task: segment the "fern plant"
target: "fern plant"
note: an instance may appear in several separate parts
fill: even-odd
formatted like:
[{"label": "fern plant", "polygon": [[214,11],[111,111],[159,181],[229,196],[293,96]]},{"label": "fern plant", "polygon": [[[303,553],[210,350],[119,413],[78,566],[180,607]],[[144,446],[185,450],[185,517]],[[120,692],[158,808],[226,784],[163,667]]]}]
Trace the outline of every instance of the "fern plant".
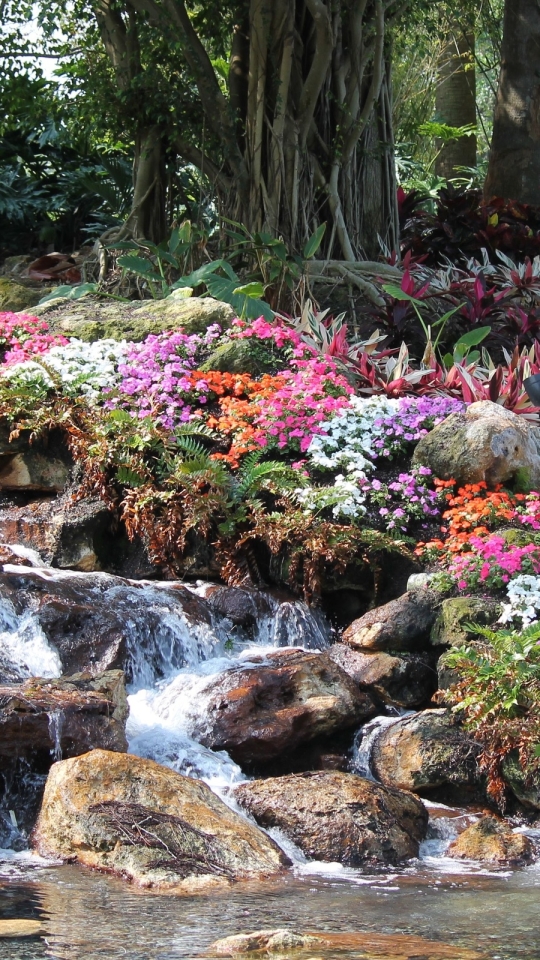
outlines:
[{"label": "fern plant", "polygon": [[521,632],[506,629],[494,630],[474,624],[465,625],[480,638],[478,642],[452,651],[445,655],[445,664],[455,670],[459,679],[448,696],[455,709],[463,714],[466,725],[483,745],[481,763],[488,776],[488,790],[502,808],[505,801],[505,786],[503,772],[503,761],[510,753],[517,751],[524,774],[530,777],[539,776],[540,765],[540,622],[534,622]]}]

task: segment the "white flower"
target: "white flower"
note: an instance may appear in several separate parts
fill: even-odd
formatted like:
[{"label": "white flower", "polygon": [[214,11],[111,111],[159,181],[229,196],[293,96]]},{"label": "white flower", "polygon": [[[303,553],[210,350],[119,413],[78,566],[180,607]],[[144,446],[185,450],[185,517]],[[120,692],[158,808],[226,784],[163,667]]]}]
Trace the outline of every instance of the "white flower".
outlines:
[{"label": "white flower", "polygon": [[90,402],[94,402],[102,396],[103,388],[113,388],[119,382],[118,366],[126,357],[129,347],[126,341],[118,342],[108,338],[90,344],[74,338],[67,344],[53,347],[37,361],[26,361],[7,368],[1,374],[15,384],[17,380],[32,383],[46,391],[54,385],[54,373],[58,377],[61,387],[68,396],[83,394]]},{"label": "white flower", "polygon": [[519,619],[524,629],[540,617],[540,577],[522,574],[516,577],[508,583],[507,588],[508,603],[504,604],[499,622],[504,624]]}]

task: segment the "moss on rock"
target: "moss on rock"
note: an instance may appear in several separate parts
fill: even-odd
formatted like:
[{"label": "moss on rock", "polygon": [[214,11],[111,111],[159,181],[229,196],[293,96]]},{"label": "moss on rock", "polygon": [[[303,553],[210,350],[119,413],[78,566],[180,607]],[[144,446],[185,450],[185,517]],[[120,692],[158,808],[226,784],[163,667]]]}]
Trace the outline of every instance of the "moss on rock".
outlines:
[{"label": "moss on rock", "polygon": [[501,605],[491,598],[467,597],[458,597],[444,600],[441,607],[439,615],[431,631],[431,643],[436,646],[446,646],[459,647],[473,640],[475,636],[474,632],[469,629],[467,625],[471,623],[477,623],[483,626],[492,626],[500,616]]},{"label": "moss on rock", "polygon": [[33,311],[36,315],[45,317],[50,327],[54,332],[92,342],[105,338],[140,342],[148,335],[181,328],[188,334],[204,333],[210,325],[217,323],[224,329],[229,327],[235,315],[233,308],[228,304],[209,298],[168,298],[164,300],[155,300],[123,302],[93,297],[86,297],[76,301],[66,299],[50,301]]},{"label": "moss on rock", "polygon": [[[8,278],[0,277],[0,311],[11,312],[28,312],[29,308],[34,307],[48,290],[34,287],[27,287]],[[35,314],[34,309],[31,313]]]},{"label": "moss on rock", "polygon": [[214,370],[231,373],[246,373],[256,376],[274,370],[274,359],[270,351],[265,348],[260,341],[253,339],[240,339],[221,345],[214,350],[206,362],[200,368],[205,371]]}]

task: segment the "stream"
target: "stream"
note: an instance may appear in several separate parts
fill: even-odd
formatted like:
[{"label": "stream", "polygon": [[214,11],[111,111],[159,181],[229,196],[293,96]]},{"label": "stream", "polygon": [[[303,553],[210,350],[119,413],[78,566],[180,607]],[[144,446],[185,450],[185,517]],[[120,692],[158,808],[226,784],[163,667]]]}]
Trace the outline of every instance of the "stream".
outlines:
[{"label": "stream", "polygon": [[[0,852],[0,919],[27,918],[42,920],[42,932],[24,939],[0,938],[0,959],[116,960],[122,957],[144,960],[203,956],[210,942],[235,933],[284,926],[294,930],[359,931],[411,934],[484,951],[492,960],[540,960],[540,863],[518,870],[492,870],[444,858],[445,849],[461,828],[474,820],[474,813],[426,802],[430,816],[429,835],[421,846],[419,859],[399,868],[355,870],[335,864],[310,862],[278,832],[271,833],[294,861],[290,874],[278,880],[235,885],[232,890],[207,896],[177,897],[153,894],[81,867],[46,862],[26,851],[24,832],[17,829],[18,813],[6,800],[0,812],[5,846]],[[64,582],[74,591],[89,587],[121,611],[126,623],[130,714],[127,726],[129,752],[158,761],[183,774],[200,778],[236,809],[227,789],[247,777],[225,751],[215,752],[199,744],[193,732],[204,722],[206,688],[217,676],[240,664],[249,668],[251,658],[283,646],[322,650],[331,642],[331,630],[322,616],[299,602],[266,597],[264,610],[254,610],[253,626],[247,630],[225,616],[215,616],[208,622],[191,623],[178,604],[175,584],[121,581],[106,574],[76,574],[33,567],[5,567],[29,578]],[[59,676],[60,661],[33,612],[17,613],[9,598],[0,600],[0,644],[23,675]],[[370,777],[369,754],[378,731],[393,721],[386,715],[370,722],[354,745],[352,770]],[[191,588],[194,598],[206,598],[209,586],[201,584]],[[317,949],[318,956],[331,957],[331,952]]]}]

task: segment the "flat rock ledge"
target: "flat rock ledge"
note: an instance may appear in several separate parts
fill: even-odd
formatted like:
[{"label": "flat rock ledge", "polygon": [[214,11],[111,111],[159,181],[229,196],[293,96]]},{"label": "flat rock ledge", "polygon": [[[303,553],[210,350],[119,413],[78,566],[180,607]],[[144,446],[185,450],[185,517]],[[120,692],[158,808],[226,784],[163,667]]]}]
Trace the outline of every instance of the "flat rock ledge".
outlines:
[{"label": "flat rock ledge", "polygon": [[75,862],[117,875],[158,892],[185,894],[204,892],[244,879],[254,880],[279,873],[290,862],[278,845],[257,827],[229,808],[203,782],[183,776],[152,761],[129,755],[94,750],[84,756],[54,764],[47,780],[41,811],[32,837],[34,849],[42,855]]},{"label": "flat rock ledge", "polygon": [[71,757],[86,753],[95,747],[122,752],[127,750],[125,723],[128,713],[123,671],[112,670],[93,678],[82,674],[56,680],[33,678],[21,684],[0,686],[0,763],[23,758],[30,759],[42,754],[52,763],[52,758]]},{"label": "flat rock ledge", "polygon": [[299,847],[308,858],[357,867],[367,863],[396,863],[418,856],[420,842],[426,834],[428,816],[425,806],[410,793],[387,788],[355,775],[338,772],[312,772],[244,783],[235,788],[234,794],[239,803],[265,828],[278,828]]},{"label": "flat rock ledge", "polygon": [[235,935],[215,941],[205,952],[204,957],[222,957],[274,955],[285,957],[301,951],[311,958],[318,956],[317,949],[328,950],[345,956],[364,957],[368,960],[379,958],[383,960],[487,960],[486,955],[459,946],[402,934],[350,933],[338,934],[322,932],[299,933],[283,929],[260,930],[249,933]]}]

